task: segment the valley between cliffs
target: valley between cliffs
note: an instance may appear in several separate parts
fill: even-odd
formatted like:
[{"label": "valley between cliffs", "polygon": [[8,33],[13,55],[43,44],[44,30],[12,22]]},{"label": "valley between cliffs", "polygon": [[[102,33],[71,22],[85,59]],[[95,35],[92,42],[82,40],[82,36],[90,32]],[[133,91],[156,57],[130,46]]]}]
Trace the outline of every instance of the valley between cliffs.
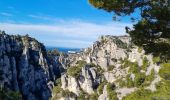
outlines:
[{"label": "valley between cliffs", "polygon": [[162,61],[160,57],[156,57],[151,54],[147,54],[141,47],[138,47],[131,43],[131,38],[128,36],[112,36],[108,35],[99,37],[97,41],[93,43],[91,47],[86,48],[79,52],[73,54],[61,53],[55,53],[52,51],[47,51],[45,47],[42,43],[39,43],[36,39],[32,38],[27,35],[23,36],[17,35],[9,35],[2,31],[0,33],[0,82],[1,90],[0,96],[2,100],[60,100],[166,100],[170,99],[169,91],[170,89],[169,83],[170,73],[170,63]]}]

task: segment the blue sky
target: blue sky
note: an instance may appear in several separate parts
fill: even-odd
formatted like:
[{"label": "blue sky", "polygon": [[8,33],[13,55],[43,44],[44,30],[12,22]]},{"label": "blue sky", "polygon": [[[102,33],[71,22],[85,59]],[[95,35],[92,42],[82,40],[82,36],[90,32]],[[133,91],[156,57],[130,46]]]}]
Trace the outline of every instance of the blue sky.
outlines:
[{"label": "blue sky", "polygon": [[[88,2],[88,0],[0,0],[0,28],[1,30],[5,30],[8,34],[22,34],[20,35],[28,34],[32,37],[33,37],[44,43],[46,46],[69,47],[78,48],[87,47],[91,45],[100,35],[104,35],[108,34],[113,35],[121,35],[125,34],[124,27],[127,26],[131,26],[131,23],[127,17],[122,18],[122,21],[118,22],[113,21],[112,19],[113,13],[108,13],[102,10],[99,10],[91,6]],[[134,16],[138,16],[136,15],[134,14]]]}]

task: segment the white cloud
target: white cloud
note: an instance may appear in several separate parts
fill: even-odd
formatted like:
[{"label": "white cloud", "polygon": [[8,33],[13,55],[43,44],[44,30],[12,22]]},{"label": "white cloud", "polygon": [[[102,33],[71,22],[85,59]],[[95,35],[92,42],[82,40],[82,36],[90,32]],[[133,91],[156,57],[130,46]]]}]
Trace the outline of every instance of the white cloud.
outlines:
[{"label": "white cloud", "polygon": [[127,26],[131,26],[131,24],[114,22],[110,23],[111,22],[106,23],[98,24],[90,22],[87,22],[75,20],[76,21],[70,20],[72,21],[63,21],[59,23],[54,25],[54,24],[49,25],[41,24],[18,24],[4,23],[0,23],[0,28],[1,30],[5,30],[7,33],[16,34],[28,34],[33,37],[36,38],[42,42],[49,46],[53,46],[70,47],[86,47],[93,43],[100,35],[123,35],[125,34],[125,30],[124,27]]},{"label": "white cloud", "polygon": [[32,14],[28,14],[30,15],[26,15],[29,17],[37,20],[42,20],[54,23],[59,23],[64,22],[64,20],[59,18],[54,17],[41,14],[36,14],[38,15]]},{"label": "white cloud", "polygon": [[4,12],[0,12],[0,15],[9,17],[12,16],[14,16],[10,13]]}]

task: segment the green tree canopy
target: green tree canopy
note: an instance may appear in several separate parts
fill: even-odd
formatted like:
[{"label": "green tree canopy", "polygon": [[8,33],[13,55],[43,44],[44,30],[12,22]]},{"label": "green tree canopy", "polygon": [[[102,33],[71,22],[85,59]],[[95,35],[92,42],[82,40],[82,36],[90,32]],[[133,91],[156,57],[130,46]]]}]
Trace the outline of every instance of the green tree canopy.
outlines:
[{"label": "green tree canopy", "polygon": [[90,3],[96,8],[105,10],[108,12],[114,12],[115,15],[119,17],[124,16],[129,16],[135,12],[136,11],[138,11],[141,17],[141,18],[137,23],[133,25],[133,29],[131,29],[127,27],[125,28],[127,33],[131,36],[132,40],[132,42],[139,46],[143,47],[146,51],[148,53],[152,53],[156,55],[156,56],[160,56],[165,59],[165,60],[170,59],[170,0],[89,0]]}]

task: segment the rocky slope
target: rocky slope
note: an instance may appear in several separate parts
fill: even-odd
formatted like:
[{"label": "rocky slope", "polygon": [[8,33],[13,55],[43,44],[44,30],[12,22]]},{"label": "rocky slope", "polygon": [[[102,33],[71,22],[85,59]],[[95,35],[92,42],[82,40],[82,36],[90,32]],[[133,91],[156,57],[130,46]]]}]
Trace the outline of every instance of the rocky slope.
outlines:
[{"label": "rocky slope", "polygon": [[[12,35],[6,35],[4,31],[0,31],[0,81],[1,89],[4,89],[13,91],[17,91],[22,94],[22,98],[26,100],[48,100],[51,96],[51,90],[54,85],[54,79],[55,81],[57,76],[58,78],[60,74],[56,72],[57,70],[58,72],[59,68],[58,64],[56,64],[49,62],[46,52],[46,50],[42,43],[40,43],[36,40],[32,38],[30,38],[27,34],[26,36]],[[3,98],[8,100],[10,98]]]},{"label": "rocky slope", "polygon": [[169,100],[170,96],[169,94],[170,88],[170,63],[161,61],[160,57],[155,57],[151,54],[145,54],[145,52],[142,48],[138,47],[131,43],[130,37],[126,36],[101,36],[91,47],[84,49],[80,52],[73,54],[69,54],[59,53],[55,50],[47,53],[45,48],[42,43],[40,43],[36,40],[28,36],[10,35],[5,34],[5,32],[0,31],[0,96],[5,100],[15,100],[13,99],[22,100],[20,99],[29,100],[123,100],[162,100]]},{"label": "rocky slope", "polygon": [[130,41],[130,37],[126,36],[107,36],[101,36],[98,41],[94,42],[94,44],[90,47],[85,49],[81,52],[76,54],[70,54],[62,60],[60,60],[63,65],[65,65],[66,72],[61,76],[61,81],[57,87],[53,90],[57,90],[61,91],[57,93],[53,92],[53,99],[70,100],[75,100],[79,99],[86,100],[84,99],[91,100],[121,100],[127,96],[135,91],[140,90],[140,87],[142,87],[153,92],[156,91],[156,84],[160,82],[161,79],[158,73],[161,66],[153,61],[153,57],[151,53],[146,55],[144,50],[134,45]]}]

